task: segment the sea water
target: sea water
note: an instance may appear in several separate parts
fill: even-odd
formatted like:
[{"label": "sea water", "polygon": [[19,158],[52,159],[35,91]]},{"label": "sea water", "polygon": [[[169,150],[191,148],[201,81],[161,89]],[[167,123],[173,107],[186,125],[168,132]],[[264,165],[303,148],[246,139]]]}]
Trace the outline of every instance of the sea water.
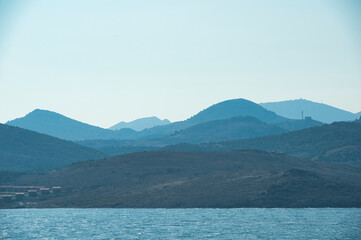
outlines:
[{"label": "sea water", "polygon": [[18,209],[0,210],[0,239],[278,239],[361,239],[361,209],[334,209],[329,209]]}]

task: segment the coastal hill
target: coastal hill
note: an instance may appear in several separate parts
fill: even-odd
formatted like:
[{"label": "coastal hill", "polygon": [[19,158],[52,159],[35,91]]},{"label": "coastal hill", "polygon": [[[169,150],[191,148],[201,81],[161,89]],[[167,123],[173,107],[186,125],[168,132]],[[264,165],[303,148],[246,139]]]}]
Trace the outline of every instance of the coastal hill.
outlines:
[{"label": "coastal hill", "polygon": [[62,186],[63,193],[50,198],[40,197],[33,200],[37,202],[37,207],[82,207],[157,208],[219,207],[361,207],[361,174],[360,169],[336,164],[303,160],[279,154],[256,151],[235,151],[231,152],[146,152],[123,155],[110,159],[80,162],[63,169],[43,175],[31,174],[10,177],[7,181],[3,180],[0,184],[29,185]]},{"label": "coastal hill", "polygon": [[361,166],[361,121],[355,121],[353,122],[338,122],[286,133],[279,135],[259,137],[250,139],[236,140],[215,143],[191,144],[180,144],[166,147],[161,150],[168,151],[226,151],[250,149],[281,153],[306,159],[310,159],[320,161],[333,162],[357,166]]},{"label": "coastal hill", "polygon": [[161,120],[158,118],[154,116],[152,117],[148,117],[137,119],[133,121],[129,122],[123,122],[125,121],[120,122],[109,128],[111,130],[118,130],[124,128],[128,128],[132,129],[136,131],[141,131],[147,128],[150,128],[155,126],[159,126],[166,125],[172,123],[167,119]]},{"label": "coastal hill", "polygon": [[22,171],[50,168],[63,167],[72,163],[85,160],[101,159],[107,156],[99,151],[76,144],[72,142],[63,140],[42,134],[20,128],[2,124],[0,124],[0,171]]},{"label": "coastal hill", "polygon": [[316,120],[325,123],[330,123],[338,121],[353,121],[358,118],[359,118],[360,114],[359,113],[355,114],[350,112],[321,103],[313,102],[308,100],[302,99],[295,100],[290,100],[286,101],[276,102],[261,103],[260,105],[265,108],[276,113],[281,116],[291,119],[301,119],[302,115],[305,117],[307,116],[311,117]]}]

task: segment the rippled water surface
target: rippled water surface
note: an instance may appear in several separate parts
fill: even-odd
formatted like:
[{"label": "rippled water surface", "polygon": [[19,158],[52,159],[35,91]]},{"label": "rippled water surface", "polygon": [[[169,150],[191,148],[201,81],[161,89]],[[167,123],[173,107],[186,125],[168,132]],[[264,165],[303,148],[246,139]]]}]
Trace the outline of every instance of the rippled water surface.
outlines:
[{"label": "rippled water surface", "polygon": [[0,239],[361,239],[361,209],[12,209],[10,210],[0,210]]}]

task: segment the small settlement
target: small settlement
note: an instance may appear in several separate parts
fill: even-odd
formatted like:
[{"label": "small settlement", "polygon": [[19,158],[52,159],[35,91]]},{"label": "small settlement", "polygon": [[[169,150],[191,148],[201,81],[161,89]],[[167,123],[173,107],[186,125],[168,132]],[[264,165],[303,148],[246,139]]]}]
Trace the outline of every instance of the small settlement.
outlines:
[{"label": "small settlement", "polygon": [[9,202],[29,199],[33,197],[50,195],[51,194],[57,194],[61,192],[62,188],[59,186],[50,187],[42,186],[0,186],[0,202]]}]

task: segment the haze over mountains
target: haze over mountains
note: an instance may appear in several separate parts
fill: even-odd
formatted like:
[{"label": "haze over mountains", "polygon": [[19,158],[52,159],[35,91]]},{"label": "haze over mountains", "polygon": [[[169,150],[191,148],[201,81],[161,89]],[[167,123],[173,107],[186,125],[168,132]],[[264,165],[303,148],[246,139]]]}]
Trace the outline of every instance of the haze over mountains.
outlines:
[{"label": "haze over mountains", "polygon": [[[58,185],[63,187],[64,192],[54,198],[36,197],[31,201],[36,201],[39,207],[361,207],[361,201],[361,120],[324,124],[311,118],[303,119],[290,119],[272,112],[253,102],[243,99],[234,99],[215,104],[186,120],[148,128],[138,131],[128,128],[116,130],[105,129],[89,125],[46,110],[36,110],[21,118],[9,121],[7,125],[0,125],[0,170],[17,171],[17,172],[0,172],[0,185],[10,184],[31,185]],[[18,202],[14,201],[9,206],[0,200],[0,207],[17,207]],[[53,137],[9,125],[15,125],[59,137]],[[326,107],[327,111],[339,113],[338,117],[345,117],[344,112]],[[70,139],[77,143],[59,139]],[[104,159],[108,156],[116,156],[109,159]],[[19,173],[28,170],[33,172]]]},{"label": "haze over mountains", "polygon": [[309,116],[318,121],[325,123],[330,123],[338,121],[353,121],[360,117],[360,113],[356,113],[356,114],[340,109],[321,103],[313,102],[308,100],[302,99],[295,100],[290,100],[286,101],[276,102],[261,103],[260,105],[267,109],[276,113],[281,116],[292,119],[301,119],[302,115],[305,117]]},{"label": "haze over mountains", "polygon": [[[277,124],[282,128],[288,130],[293,130],[311,126],[309,121],[305,126],[299,121],[292,120],[279,116],[273,112],[267,110],[255,103],[244,99],[235,99],[218,103],[200,112],[194,116],[184,121],[176,122],[161,126],[157,126],[145,129],[139,132],[128,128],[124,128],[115,131],[89,125],[66,117],[57,113],[49,111],[37,109],[23,117],[7,122],[8,125],[16,126],[68,140],[111,139],[127,140],[144,139],[152,139],[162,137],[176,133],[178,131],[203,123],[210,121],[226,119],[236,117],[253,117],[267,124]],[[314,122],[314,125],[318,125],[318,122]],[[140,122],[144,122],[142,119]]]},{"label": "haze over mountains", "polygon": [[303,120],[293,120],[278,116],[273,112],[267,110],[255,103],[244,99],[235,99],[218,103],[200,112],[194,116],[184,121],[176,122],[163,126],[159,126],[143,130],[139,134],[140,137],[132,142],[118,142],[119,145],[115,145],[113,140],[103,141],[98,140],[90,141],[80,141],[79,143],[89,147],[102,146],[98,150],[104,151],[108,154],[114,155],[133,152],[141,149],[148,150],[157,147],[165,146],[171,144],[184,143],[214,142],[235,139],[240,139],[274,134],[316,126],[323,125],[319,122],[311,119]]}]

